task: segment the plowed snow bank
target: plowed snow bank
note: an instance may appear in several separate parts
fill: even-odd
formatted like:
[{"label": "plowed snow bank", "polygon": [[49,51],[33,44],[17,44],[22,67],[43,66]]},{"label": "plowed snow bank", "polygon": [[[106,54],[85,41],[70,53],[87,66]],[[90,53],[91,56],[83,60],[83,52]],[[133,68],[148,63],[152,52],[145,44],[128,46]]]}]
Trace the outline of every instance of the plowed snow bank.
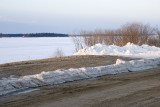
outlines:
[{"label": "plowed snow bank", "polygon": [[109,65],[105,66],[93,67],[87,67],[75,69],[61,70],[51,71],[47,72],[43,72],[39,74],[23,76],[19,78],[5,78],[1,80],[0,81],[0,95],[3,95],[12,92],[24,89],[46,85],[52,85],[59,84],[67,82],[72,81],[83,79],[92,78],[109,74],[116,74],[120,73],[134,71],[138,71],[153,68],[157,67],[160,62],[160,58],[155,58],[157,59],[145,59],[128,61],[124,61],[120,59],[117,59],[116,64]]}]

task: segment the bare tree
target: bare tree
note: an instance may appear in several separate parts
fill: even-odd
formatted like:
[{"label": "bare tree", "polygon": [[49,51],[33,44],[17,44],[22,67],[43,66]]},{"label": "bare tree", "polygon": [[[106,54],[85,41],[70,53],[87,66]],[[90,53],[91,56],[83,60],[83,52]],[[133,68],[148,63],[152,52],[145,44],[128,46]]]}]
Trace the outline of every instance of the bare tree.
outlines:
[{"label": "bare tree", "polygon": [[154,28],[147,24],[145,25],[138,23],[129,23],[127,24],[122,26],[121,30],[122,28],[122,32],[123,40],[124,45],[129,42],[139,45],[146,44],[149,36],[153,34],[154,30]]},{"label": "bare tree", "polygon": [[160,31],[158,30],[157,29],[158,39],[158,45],[160,48]]},{"label": "bare tree", "polygon": [[70,36],[72,39],[75,46],[75,52],[79,52],[77,51],[84,48],[83,44],[83,40],[82,36],[78,35],[70,35]]},{"label": "bare tree", "polygon": [[61,50],[63,49],[57,48],[56,51],[55,51],[53,56],[56,57],[63,57],[64,55],[63,51]]}]

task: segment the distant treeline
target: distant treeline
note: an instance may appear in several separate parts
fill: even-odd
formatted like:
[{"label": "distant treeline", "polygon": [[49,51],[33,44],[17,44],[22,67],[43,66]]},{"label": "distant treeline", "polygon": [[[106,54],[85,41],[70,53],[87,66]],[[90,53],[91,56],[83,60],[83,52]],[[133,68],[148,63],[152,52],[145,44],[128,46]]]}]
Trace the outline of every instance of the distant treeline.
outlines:
[{"label": "distant treeline", "polygon": [[68,34],[64,34],[52,33],[36,33],[22,34],[4,34],[0,33],[0,37],[68,37]]}]

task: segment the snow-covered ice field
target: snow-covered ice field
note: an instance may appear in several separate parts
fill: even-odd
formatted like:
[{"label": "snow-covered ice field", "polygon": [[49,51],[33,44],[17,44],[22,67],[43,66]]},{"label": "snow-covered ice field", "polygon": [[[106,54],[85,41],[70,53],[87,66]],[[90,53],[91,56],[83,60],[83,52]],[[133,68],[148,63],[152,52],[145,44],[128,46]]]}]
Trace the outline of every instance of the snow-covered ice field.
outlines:
[{"label": "snow-covered ice field", "polygon": [[0,38],[0,64],[2,64],[12,62],[23,61],[30,60],[47,58],[54,57],[54,54],[57,49],[58,48],[62,50],[65,56],[73,55],[114,55],[131,57],[148,58],[156,58],[160,57],[160,48],[152,46],[145,45],[139,46],[132,44],[129,43],[125,46],[121,47],[113,45],[107,46],[108,45],[97,44],[93,46],[89,47],[87,47],[74,54],[74,45],[72,39],[69,37],[39,37],[37,38]]},{"label": "snow-covered ice field", "polygon": [[71,38],[69,37],[39,37],[35,38],[0,38],[0,64],[12,62],[22,61],[38,59],[49,58],[54,56],[54,53],[56,50],[58,48],[62,50],[65,56],[72,55],[74,52],[74,45]]}]

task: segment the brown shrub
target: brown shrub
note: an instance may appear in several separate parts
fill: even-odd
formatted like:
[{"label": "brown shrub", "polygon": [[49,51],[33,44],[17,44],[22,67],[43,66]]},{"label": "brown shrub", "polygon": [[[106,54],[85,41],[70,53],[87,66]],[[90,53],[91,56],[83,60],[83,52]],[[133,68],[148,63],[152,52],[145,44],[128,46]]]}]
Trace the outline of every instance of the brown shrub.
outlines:
[{"label": "brown shrub", "polygon": [[148,41],[147,45],[148,43],[148,45],[160,47],[160,32],[158,31],[157,30],[157,35],[154,36],[149,38]]},{"label": "brown shrub", "polygon": [[[119,46],[123,46],[127,44],[128,42],[133,43],[139,45],[145,44],[149,43],[150,44],[156,41],[152,38],[153,39],[149,40],[150,39],[149,37],[155,33],[155,29],[149,25],[147,23],[146,25],[139,23],[127,23],[120,28],[115,30],[102,30],[98,29],[91,32],[92,31],[86,31],[84,30],[79,32],[78,36],[73,36],[72,35],[73,39],[77,52],[80,49],[84,48],[84,46],[92,46],[98,43],[109,45],[115,44],[115,45]],[[160,32],[158,32],[159,37],[160,39]]]},{"label": "brown shrub", "polygon": [[122,29],[123,42],[123,46],[124,45],[129,42],[133,43],[138,45],[147,44],[148,37],[154,33],[154,28],[153,28],[149,25],[146,24],[146,25],[141,24],[137,23],[128,23],[130,24],[123,25],[121,29]]}]

